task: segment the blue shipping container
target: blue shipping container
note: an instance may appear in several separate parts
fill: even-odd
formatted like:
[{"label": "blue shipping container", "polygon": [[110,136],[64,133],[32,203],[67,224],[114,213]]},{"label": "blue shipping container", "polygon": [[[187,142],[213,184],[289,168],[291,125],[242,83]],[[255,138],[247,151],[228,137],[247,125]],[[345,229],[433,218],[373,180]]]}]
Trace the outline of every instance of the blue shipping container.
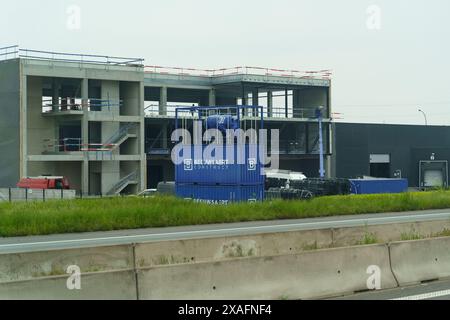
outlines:
[{"label": "blue shipping container", "polygon": [[212,204],[222,204],[224,205],[235,202],[255,202],[264,200],[264,185],[242,186],[211,186],[186,184],[176,185],[176,193],[178,197],[186,199],[191,199],[197,202]]},{"label": "blue shipping container", "polygon": [[175,179],[177,184],[232,185],[259,185],[264,183],[265,179],[262,171],[263,165],[260,158],[258,145],[225,145],[219,147],[213,151],[211,146],[199,146],[196,151],[194,146],[189,146],[180,153],[186,152],[186,154],[179,155],[175,169]]},{"label": "blue shipping container", "polygon": [[350,179],[351,184],[351,188],[352,194],[373,194],[396,193],[400,193],[408,191],[408,179]]}]

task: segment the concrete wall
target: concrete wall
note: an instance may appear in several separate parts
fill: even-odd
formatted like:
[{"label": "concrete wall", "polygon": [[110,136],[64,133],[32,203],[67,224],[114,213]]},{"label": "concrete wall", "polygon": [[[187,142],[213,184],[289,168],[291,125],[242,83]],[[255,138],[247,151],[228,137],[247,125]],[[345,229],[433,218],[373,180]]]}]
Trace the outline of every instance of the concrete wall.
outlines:
[{"label": "concrete wall", "polygon": [[55,119],[51,117],[44,117],[42,114],[42,98],[43,94],[42,79],[41,77],[29,77],[27,79],[27,145],[28,155],[40,155],[45,151],[44,146],[44,140],[50,139],[50,144],[60,144],[55,140],[59,139],[58,127],[56,125]]},{"label": "concrete wall", "polygon": [[315,298],[354,292],[367,289],[367,268],[372,265],[377,265],[382,269],[381,276],[384,289],[397,287],[389,266],[389,253],[386,245],[375,245],[373,246],[357,247],[312,251],[297,255],[287,255],[259,258],[240,259],[221,262],[192,264],[144,269],[140,269],[138,276],[139,298],[144,299],[185,299],[189,300],[228,299],[300,299]]},{"label": "concrete wall", "polygon": [[0,152],[0,168],[4,168],[0,172],[0,187],[11,187],[16,185],[20,178],[20,98],[20,72],[18,60],[0,61],[0,110],[1,114],[0,119],[0,148],[3,152]]},{"label": "concrete wall", "polygon": [[120,96],[123,101],[123,105],[121,109],[121,115],[130,116],[141,116],[141,104],[140,83],[134,82],[120,82]]}]

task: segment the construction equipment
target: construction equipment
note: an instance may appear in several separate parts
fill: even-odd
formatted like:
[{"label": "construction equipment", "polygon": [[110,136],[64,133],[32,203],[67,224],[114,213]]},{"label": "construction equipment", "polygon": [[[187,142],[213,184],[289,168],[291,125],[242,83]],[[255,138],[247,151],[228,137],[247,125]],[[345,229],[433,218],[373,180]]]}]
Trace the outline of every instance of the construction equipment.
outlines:
[{"label": "construction equipment", "polygon": [[18,188],[27,189],[38,189],[42,190],[46,189],[63,190],[70,190],[70,184],[68,178],[61,176],[40,176],[38,177],[30,177],[21,179],[17,185]]}]

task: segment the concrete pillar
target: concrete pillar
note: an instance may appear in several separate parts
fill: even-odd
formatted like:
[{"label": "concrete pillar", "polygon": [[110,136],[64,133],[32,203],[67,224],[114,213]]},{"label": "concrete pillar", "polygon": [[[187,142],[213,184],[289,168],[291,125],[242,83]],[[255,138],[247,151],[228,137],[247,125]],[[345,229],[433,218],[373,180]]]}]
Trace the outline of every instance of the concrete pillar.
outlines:
[{"label": "concrete pillar", "polygon": [[28,164],[27,160],[28,154],[28,139],[27,135],[28,129],[28,87],[27,76],[22,76],[21,81],[21,86],[20,90],[21,94],[20,115],[20,145],[21,149],[20,156],[20,177],[28,177]]},{"label": "concrete pillar", "polygon": [[89,161],[86,159],[85,158],[81,164],[82,168],[81,169],[81,176],[82,174],[81,181],[81,192],[83,196],[85,196],[89,195]]},{"label": "concrete pillar", "polygon": [[272,91],[268,91],[267,94],[267,117],[269,118],[273,117],[273,93]]},{"label": "concrete pillar", "polygon": [[[89,110],[88,106],[89,94],[89,82],[87,78],[82,79],[81,87],[82,105],[83,110],[82,127],[82,140],[81,142],[83,146],[87,148],[89,143],[89,127],[88,114]],[[84,159],[82,163],[82,167],[81,174],[82,174],[81,183],[82,190],[81,191],[83,195],[89,195],[89,165],[88,154],[86,151],[84,154]]]},{"label": "concrete pillar", "polygon": [[82,106],[84,113],[82,121],[82,143],[84,144],[88,144],[89,142],[89,131],[88,112],[89,112],[88,108],[89,92],[88,79],[82,79],[81,90],[82,102]]},{"label": "concrete pillar", "polygon": [[168,115],[167,114],[167,109],[168,95],[167,91],[168,93],[167,87],[161,87],[160,92],[159,112],[159,115],[164,116]]},{"label": "concrete pillar", "polygon": [[[258,89],[254,89],[252,92],[252,106],[259,106],[259,91]],[[252,110],[252,116],[258,116],[258,111],[256,110]]]},{"label": "concrete pillar", "polygon": [[109,103],[105,103],[100,109],[101,112],[107,112],[115,117],[120,115],[121,109],[118,105],[120,98],[120,81],[109,81],[103,80],[101,86],[101,99],[105,101],[109,101]]},{"label": "concrete pillar", "polygon": [[216,93],[215,89],[211,89],[210,91],[209,89],[209,106],[216,106]]},{"label": "concrete pillar", "polygon": [[145,91],[144,82],[142,81],[140,85],[140,103],[141,109],[140,113],[141,117],[140,128],[140,150],[141,160],[139,166],[140,177],[140,181],[139,190],[143,190],[147,188],[147,158],[145,148],[145,114],[144,107],[145,95]]},{"label": "concrete pillar", "polygon": [[304,118],[304,116],[300,106],[300,90],[296,89],[298,90],[293,90],[293,117],[296,118]]},{"label": "concrete pillar", "polygon": [[52,82],[52,111],[54,112],[58,112],[59,110],[59,83],[58,79],[54,78]]},{"label": "concrete pillar", "polygon": [[288,110],[289,108],[289,93],[287,89],[285,91],[285,118],[288,118],[289,114]]},{"label": "concrete pillar", "polygon": [[324,166],[326,173],[326,178],[330,179],[331,177],[332,179],[332,165],[331,156],[327,155],[324,160],[325,160],[325,164]]},{"label": "concrete pillar", "polygon": [[105,195],[119,182],[121,178],[120,173],[120,162],[118,161],[103,161],[102,163],[101,180],[102,194]]}]

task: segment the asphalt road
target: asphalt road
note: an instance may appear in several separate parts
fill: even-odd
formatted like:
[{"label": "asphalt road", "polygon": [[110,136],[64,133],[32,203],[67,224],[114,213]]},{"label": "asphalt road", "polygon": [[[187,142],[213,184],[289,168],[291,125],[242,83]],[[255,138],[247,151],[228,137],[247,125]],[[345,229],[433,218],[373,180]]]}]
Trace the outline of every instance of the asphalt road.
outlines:
[{"label": "asphalt road", "polygon": [[415,212],[373,214],[352,216],[346,216],[293,220],[286,220],[209,225],[131,230],[106,232],[25,237],[0,239],[0,253],[15,253],[73,248],[80,248],[94,246],[106,246],[146,242],[152,242],[170,240],[208,238],[224,236],[234,236],[293,231],[325,229],[343,227],[355,227],[369,225],[379,225],[397,223],[408,223],[426,221],[450,220],[450,209],[446,210],[435,210]]},{"label": "asphalt road", "polygon": [[356,294],[350,296],[346,296],[333,299],[331,300],[450,300],[450,279],[445,281],[441,281],[426,283],[408,287],[399,288],[388,290],[374,291]]}]

